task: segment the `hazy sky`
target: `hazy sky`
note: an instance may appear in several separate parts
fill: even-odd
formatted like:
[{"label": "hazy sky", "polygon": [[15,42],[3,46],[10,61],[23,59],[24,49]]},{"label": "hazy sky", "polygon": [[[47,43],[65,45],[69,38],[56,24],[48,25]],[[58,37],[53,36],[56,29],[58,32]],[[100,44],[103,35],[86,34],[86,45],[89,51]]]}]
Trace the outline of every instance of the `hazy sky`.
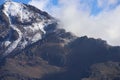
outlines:
[{"label": "hazy sky", "polygon": [[[26,3],[33,5],[37,7],[42,10],[44,10],[48,12],[55,17],[59,18],[61,21],[63,25],[62,27],[66,29],[68,31],[70,31],[79,36],[83,36],[86,35],[90,37],[99,38],[103,38],[101,39],[107,40],[108,43],[114,45],[120,45],[120,32],[119,34],[120,26],[120,0],[12,0],[14,1]],[[0,0],[0,3],[3,3],[4,0]]]}]

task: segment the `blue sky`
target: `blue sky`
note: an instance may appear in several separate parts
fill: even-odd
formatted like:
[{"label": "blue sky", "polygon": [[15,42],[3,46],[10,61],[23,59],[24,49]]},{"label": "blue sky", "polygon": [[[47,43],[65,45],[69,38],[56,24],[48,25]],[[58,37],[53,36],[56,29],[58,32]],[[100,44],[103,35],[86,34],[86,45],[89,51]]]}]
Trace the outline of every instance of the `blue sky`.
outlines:
[{"label": "blue sky", "polygon": [[[18,2],[27,3],[31,0],[12,0],[16,2]],[[0,0],[0,4],[1,4],[6,0]]]},{"label": "blue sky", "polygon": [[[11,0],[17,2],[27,3],[31,0]],[[57,0],[52,0],[52,3],[56,5],[57,4]],[[0,4],[1,4],[6,0],[0,0]]]},{"label": "blue sky", "polygon": [[[104,8],[105,7],[100,8],[102,7],[99,7],[97,1],[99,0],[78,0],[82,3],[84,3],[88,6],[91,7],[91,15],[96,15],[100,13]],[[34,0],[14,0],[12,1],[19,2],[26,3],[26,4],[31,1],[36,1]],[[50,2],[50,4],[52,4],[56,6],[58,6],[58,0],[49,0]],[[111,9],[114,9],[118,4],[119,6],[120,1],[118,0],[118,3],[114,5],[110,4],[112,5],[109,5],[110,10]],[[0,4],[1,4],[6,0],[0,0]],[[106,2],[104,3],[106,3],[107,0],[103,0]],[[39,1],[41,0],[37,0]],[[102,1],[104,1],[102,0],[100,0]],[[106,5],[106,4],[103,4],[105,5]],[[111,0],[111,1],[112,1],[113,0]]]}]

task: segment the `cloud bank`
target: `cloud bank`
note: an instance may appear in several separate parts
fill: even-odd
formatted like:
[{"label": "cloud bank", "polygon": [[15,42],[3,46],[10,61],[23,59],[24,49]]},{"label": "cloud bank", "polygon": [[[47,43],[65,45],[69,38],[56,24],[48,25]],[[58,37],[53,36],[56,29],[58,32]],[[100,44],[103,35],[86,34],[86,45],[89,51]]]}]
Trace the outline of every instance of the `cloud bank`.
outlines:
[{"label": "cloud bank", "polygon": [[99,38],[103,38],[101,39],[107,40],[107,42],[111,45],[120,45],[120,36],[119,32],[120,28],[120,9],[119,0],[68,0],[58,0],[58,4],[56,5],[55,6],[52,2],[52,0],[32,0],[28,3],[35,6],[39,8],[40,9],[48,11],[49,13],[58,18],[62,21],[60,22],[64,25],[62,27],[66,29],[68,31],[70,31],[78,36],[82,36],[86,35],[90,37]]}]

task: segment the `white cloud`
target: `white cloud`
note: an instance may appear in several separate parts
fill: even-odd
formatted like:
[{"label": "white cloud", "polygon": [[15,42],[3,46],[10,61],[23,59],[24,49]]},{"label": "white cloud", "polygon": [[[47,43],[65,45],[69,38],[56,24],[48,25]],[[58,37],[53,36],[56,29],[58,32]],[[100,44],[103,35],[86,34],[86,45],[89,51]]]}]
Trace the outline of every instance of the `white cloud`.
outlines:
[{"label": "white cloud", "polygon": [[42,10],[45,10],[46,9],[46,5],[50,4],[49,3],[49,0],[32,0],[28,3]]},{"label": "white cloud", "polygon": [[[98,0],[98,6],[106,9],[104,10],[97,15],[95,16],[90,15],[91,10],[90,1],[92,2],[95,0],[89,0],[89,3],[81,3],[80,4],[79,0],[59,0],[58,4],[57,6],[53,5],[50,5],[52,6],[46,8],[47,5],[51,4],[50,1],[51,0],[47,0],[45,3],[44,0],[38,0],[37,0],[38,2],[34,3],[35,0],[34,0],[29,4],[33,4],[35,6],[40,2],[45,5],[41,7],[37,6],[38,7],[47,10],[49,10],[49,13],[60,19],[64,26],[62,27],[64,28],[68,31],[70,31],[79,36],[83,36],[86,35],[90,37],[99,38],[101,38],[108,41],[109,44],[114,45],[120,45],[120,36],[119,32],[120,28],[120,7],[119,5],[115,8],[111,10],[107,11],[105,10],[111,5],[116,5],[118,0]],[[107,1],[106,4],[108,5],[105,5],[105,1]],[[41,1],[43,1],[44,2],[42,3]],[[87,6],[85,5],[87,4]]]},{"label": "white cloud", "polygon": [[114,6],[120,1],[118,0],[97,0],[98,4],[98,6],[102,8],[106,8],[109,9],[111,5],[112,6]]}]

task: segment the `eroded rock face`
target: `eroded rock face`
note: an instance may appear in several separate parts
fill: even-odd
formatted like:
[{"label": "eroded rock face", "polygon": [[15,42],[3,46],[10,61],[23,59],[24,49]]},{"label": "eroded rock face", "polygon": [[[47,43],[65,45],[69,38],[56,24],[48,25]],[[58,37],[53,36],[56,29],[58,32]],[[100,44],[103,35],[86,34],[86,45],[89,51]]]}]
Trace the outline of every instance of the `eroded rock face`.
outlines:
[{"label": "eroded rock face", "polygon": [[[103,71],[105,68],[105,75],[107,75],[109,74],[109,70],[112,69],[110,72],[110,73],[111,76],[106,76],[111,79],[109,80],[116,78],[115,76],[119,76],[119,65],[118,63],[120,62],[119,55],[120,54],[119,50],[120,48],[118,47],[112,47],[107,45],[104,41],[98,40],[91,38],[84,37],[78,38],[68,44],[63,46],[63,42],[60,37],[56,36],[55,33],[47,35],[44,39],[43,39],[19,52],[19,54],[11,54],[7,59],[6,57],[6,62],[1,67],[2,73],[5,73],[0,77],[1,79],[10,80],[10,78],[16,78],[16,80],[20,78],[20,79],[23,78],[23,80],[40,80],[38,79],[45,80],[83,80],[81,79],[89,80],[93,79],[94,80],[98,76],[95,76],[91,77],[91,75],[97,75],[101,78],[97,78],[98,80],[102,80],[103,78],[103,73],[100,73],[98,71]],[[114,75],[114,73],[115,70],[116,72],[118,68],[118,72],[116,73]],[[31,71],[34,73],[26,73],[29,72]],[[90,77],[90,78],[86,78],[86,77]],[[112,73],[114,76],[111,75]],[[102,53],[100,52],[101,50],[102,52]],[[99,75],[98,74],[98,73],[101,74]],[[108,79],[104,79],[105,80],[107,80]],[[108,62],[111,61],[113,62]],[[88,49],[89,47],[89,51]]]},{"label": "eroded rock face", "polygon": [[106,63],[101,63],[92,65],[91,68],[91,76],[90,74],[89,78],[85,78],[81,80],[119,80],[120,78],[120,63],[118,62],[104,62]]},{"label": "eroded rock face", "polygon": [[8,34],[6,33],[8,33],[10,28],[9,25],[8,19],[2,11],[0,9],[0,14],[1,12],[0,17],[0,41],[4,41],[8,36]]}]

